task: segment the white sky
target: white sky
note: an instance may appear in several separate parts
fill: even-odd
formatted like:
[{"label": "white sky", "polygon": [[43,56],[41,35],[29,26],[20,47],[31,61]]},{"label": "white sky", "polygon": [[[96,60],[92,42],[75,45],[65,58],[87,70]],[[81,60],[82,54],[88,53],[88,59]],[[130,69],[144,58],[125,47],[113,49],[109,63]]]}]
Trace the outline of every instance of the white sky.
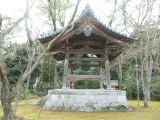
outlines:
[{"label": "white sky", "polygon": [[[16,17],[22,14],[25,10],[25,6],[26,0],[0,0],[0,13],[4,15],[7,15],[12,17]],[[106,4],[103,3],[105,3],[104,1],[106,0],[82,0],[80,4],[78,12],[82,11],[85,7],[86,4],[90,4],[91,8],[95,11],[93,12],[101,13],[103,11],[104,13],[103,8],[105,8],[106,6]],[[71,0],[74,2],[77,0]],[[35,0],[37,1],[39,0]],[[108,7],[109,7],[108,5],[107,8]]]},{"label": "white sky", "polygon": [[[24,14],[26,5],[26,0],[0,0],[0,12],[4,17],[5,15],[10,17],[16,19],[20,17]],[[43,22],[45,20],[43,15],[43,18],[40,14],[40,12],[36,5],[37,5],[36,2],[30,13],[32,17],[32,28],[34,28],[36,32],[45,33],[48,28],[47,27],[49,26],[45,26]],[[104,13],[103,8],[105,8],[104,0],[82,0],[79,7],[77,14],[80,14],[83,9],[85,8],[86,4],[89,4],[93,10],[98,18],[101,18],[97,15],[100,15]],[[18,34],[19,37],[16,37],[14,41],[18,41],[16,42],[20,43],[26,40],[25,33],[23,30],[20,34],[20,35]],[[73,6],[72,10],[69,11],[70,14],[68,14],[67,18],[69,18],[69,15],[70,17],[74,8]],[[74,0],[73,0],[73,2],[77,2]],[[38,0],[35,1],[38,3]]]},{"label": "white sky", "polygon": [[[111,0],[81,0],[81,1],[77,14],[80,14],[83,9],[85,8],[86,4],[89,4],[94,12],[96,17],[101,21],[105,23],[107,23],[107,18],[106,20],[107,15],[110,15],[112,8]],[[24,14],[26,5],[26,0],[0,0],[0,12],[3,16],[6,15],[16,19],[20,17]],[[32,28],[34,28],[34,32],[38,33],[39,34],[48,31],[48,26],[45,26],[44,23],[44,16],[41,15],[41,13],[37,7],[38,0],[36,0],[36,2],[34,6],[30,12],[31,15],[29,16],[32,16],[31,20],[32,24]],[[20,34],[17,35],[20,37],[16,37],[14,41],[17,41],[19,43],[24,42],[26,40],[25,33],[23,30]],[[68,11],[68,14],[69,12],[67,19],[72,13],[74,8],[73,6],[72,10]],[[132,0],[135,1],[131,3],[136,3],[140,0]],[[76,0],[71,0],[74,2],[76,2]],[[21,26],[23,26],[23,23],[21,23]],[[158,3],[160,3],[160,0],[159,1]],[[106,2],[107,1],[109,2]],[[132,5],[131,6],[132,8]]]}]

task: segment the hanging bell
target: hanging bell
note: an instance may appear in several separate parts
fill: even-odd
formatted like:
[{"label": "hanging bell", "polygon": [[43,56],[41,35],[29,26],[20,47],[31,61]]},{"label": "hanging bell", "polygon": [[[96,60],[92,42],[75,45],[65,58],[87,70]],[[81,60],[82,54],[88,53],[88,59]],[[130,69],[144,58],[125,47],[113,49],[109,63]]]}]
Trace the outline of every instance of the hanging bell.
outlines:
[{"label": "hanging bell", "polygon": [[[86,71],[90,70],[90,61],[83,61],[81,62],[82,70]],[[88,54],[83,54],[82,58],[90,58],[86,55]]]}]

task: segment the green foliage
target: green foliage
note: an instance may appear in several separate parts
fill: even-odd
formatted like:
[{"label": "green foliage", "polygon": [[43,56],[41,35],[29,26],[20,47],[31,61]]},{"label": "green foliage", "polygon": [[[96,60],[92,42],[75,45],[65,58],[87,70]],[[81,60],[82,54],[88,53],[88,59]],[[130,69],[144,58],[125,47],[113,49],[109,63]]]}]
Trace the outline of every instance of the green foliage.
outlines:
[{"label": "green foliage", "polygon": [[45,83],[51,83],[49,84],[53,85],[54,79],[54,62],[53,58],[54,60],[53,56],[49,55],[46,55],[43,60],[42,67],[41,81],[43,81]]},{"label": "green foliage", "polygon": [[74,5],[72,4],[71,0],[47,0],[49,1],[45,0],[47,1],[42,0],[41,2],[40,0],[39,8],[46,17],[47,15],[47,19],[49,19],[48,23],[46,23],[50,25],[50,27],[53,27],[54,26],[52,22],[53,21],[55,20],[56,26],[55,26],[57,29],[57,26],[64,27],[65,23],[65,17],[67,12],[66,11]]},{"label": "green foliage", "polygon": [[[16,48],[15,52],[13,53],[8,54],[5,59],[5,61],[7,69],[7,76],[9,80],[10,83],[12,84],[16,84],[18,80],[25,70],[27,66],[28,62],[28,53],[25,45],[21,45],[23,46]],[[32,88],[32,87],[35,82],[36,77],[40,75],[40,68],[41,70],[40,64],[33,73],[30,78],[30,88]]]},{"label": "green foliage", "polygon": [[[123,79],[121,83],[121,88],[122,90],[126,90],[127,94],[127,98],[130,99],[137,99],[137,86],[136,79],[137,79],[134,74],[135,73],[127,72],[127,70],[123,76]],[[140,85],[140,98],[142,99],[143,96],[142,85],[141,81],[139,79]]]},{"label": "green foliage", "polygon": [[78,80],[80,81],[75,82],[75,88],[78,89],[99,89],[100,88],[99,85],[99,81],[83,80]]},{"label": "green foliage", "polygon": [[42,82],[40,81],[37,85],[37,87],[35,91],[34,90],[34,94],[38,95],[39,96],[44,96],[48,94],[48,90],[53,89],[53,86],[49,83]]},{"label": "green foliage", "polygon": [[24,71],[27,66],[27,53],[26,49],[22,48],[18,48],[14,54],[15,55],[8,55],[5,60],[6,65],[7,69],[7,75],[9,80],[11,84],[16,84],[16,83],[18,80],[20,76]]},{"label": "green foliage", "polygon": [[[139,89],[140,99],[143,99],[143,87],[141,77],[141,67],[140,56],[137,55],[137,61],[135,61],[135,58],[133,58],[126,60],[124,64],[122,65],[123,77],[121,83],[121,87],[124,91],[125,89],[127,93],[127,98],[130,99],[137,99],[137,84],[136,82],[138,78],[139,84]],[[160,87],[158,86],[160,86],[159,71],[155,69],[154,68],[153,66],[153,70],[151,82],[151,99],[158,100],[160,99],[160,90],[159,92]],[[145,67],[144,68],[143,75],[143,79],[146,80],[146,76]],[[138,67],[137,70],[137,74],[138,74],[136,78],[136,72],[135,67],[136,63]],[[154,55],[153,58],[155,61]]]},{"label": "green foliage", "polygon": [[[98,89],[99,87],[99,81],[85,80],[82,80],[75,82],[75,88],[78,89]],[[98,69],[94,68],[93,68],[89,70],[85,70],[85,71],[81,69],[74,70],[73,73],[73,74],[80,75],[94,75],[98,74]]]},{"label": "green foliage", "polygon": [[40,82],[38,84],[37,90],[37,94],[42,95],[47,94],[48,90],[49,89],[53,89],[54,85],[55,78],[53,77],[55,76],[54,73],[55,75],[54,68],[56,63],[57,65],[57,81],[59,86],[61,87],[63,75],[63,62],[55,62],[55,60],[53,56],[49,54],[45,56],[43,60],[41,71]]},{"label": "green foliage", "polygon": [[115,70],[111,68],[110,71],[110,79],[113,80],[119,80],[118,74],[117,74],[116,70]]},{"label": "green foliage", "polygon": [[85,71],[81,69],[77,69],[73,71],[73,74],[80,75],[94,75],[98,74],[98,69],[94,68],[93,69],[87,70],[85,70]]},{"label": "green foliage", "polygon": [[31,92],[28,88],[28,85],[26,84],[22,87],[21,88],[19,92],[19,96],[18,98],[19,100],[26,99],[27,99],[31,97]]},{"label": "green foliage", "polygon": [[[98,81],[88,80],[82,80],[75,82],[75,88],[78,89],[99,89],[100,87],[99,81],[97,80]],[[99,73],[99,69],[95,67],[92,68],[92,66],[90,70],[87,70],[77,69],[73,71],[73,74],[80,75],[98,75]],[[111,69],[110,73],[111,71],[111,80],[118,80],[118,75],[116,71]],[[105,69],[103,69],[103,74],[105,74]]]},{"label": "green foliage", "polygon": [[152,100],[160,100],[160,77],[158,73],[156,76],[155,74],[152,78],[151,83],[151,96]]}]

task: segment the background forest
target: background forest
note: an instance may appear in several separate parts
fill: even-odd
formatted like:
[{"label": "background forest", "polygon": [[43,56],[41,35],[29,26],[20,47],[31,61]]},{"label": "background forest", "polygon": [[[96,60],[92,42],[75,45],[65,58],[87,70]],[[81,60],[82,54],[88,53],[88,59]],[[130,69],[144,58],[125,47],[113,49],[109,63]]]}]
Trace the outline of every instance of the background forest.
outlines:
[{"label": "background forest", "polygon": [[[128,99],[137,99],[137,80],[139,84],[139,88],[140,98],[143,99],[143,92],[145,81],[150,84],[150,88],[151,98],[155,100],[160,99],[159,84],[160,84],[159,77],[160,72],[159,57],[159,46],[160,48],[159,40],[160,34],[159,25],[160,19],[158,14],[153,14],[155,6],[158,7],[155,0],[151,0],[141,1],[141,4],[136,6],[135,10],[138,12],[136,20],[131,16],[135,14],[129,12],[127,6],[131,1],[128,0],[119,2],[116,0],[112,1],[114,2],[108,1],[105,2],[111,2],[113,6],[112,14],[105,16],[108,22],[108,26],[112,27],[116,30],[115,26],[118,25],[126,27],[120,31],[123,33],[126,32],[131,36],[135,38],[134,42],[127,48],[123,54],[119,56],[116,60],[111,62],[111,79],[115,80],[119,80],[120,85],[119,88],[127,91],[127,95]],[[58,62],[54,59],[52,55],[46,53],[45,56],[38,66],[28,79],[25,85],[24,89],[28,89],[28,92],[33,94],[43,95],[47,94],[48,89],[55,88],[61,88],[62,77],[63,73],[63,61]],[[28,62],[28,43],[19,44],[8,42],[5,40],[2,45],[2,49],[5,56],[5,61],[7,69],[7,75],[11,84],[14,86],[18,79],[22,74],[27,66]],[[60,26],[64,28],[65,22],[65,17],[67,13],[66,11],[74,6],[73,2],[69,0],[62,0],[58,1],[54,0],[52,1],[48,0],[48,2],[40,1],[38,5],[38,9],[40,9],[44,16],[48,18],[47,22],[44,23],[50,26],[51,32],[58,30]],[[97,81],[80,81],[75,84],[76,88],[91,88],[99,88]],[[40,56],[43,50],[45,51],[44,47],[36,40],[35,42],[37,51],[36,56]],[[11,18],[1,15],[1,19],[5,22],[9,22]],[[96,74],[96,68],[86,72],[92,74]],[[80,70],[76,70],[76,74],[81,74],[85,71]],[[116,18],[124,20],[118,24]],[[128,29],[132,28],[132,32],[129,33]],[[121,12],[120,16],[117,15]],[[152,18],[152,14],[155,16]],[[11,38],[5,38],[8,39],[13,39]]]},{"label": "background forest", "polygon": [[[48,53],[38,40],[39,37],[46,35],[35,31],[32,27],[32,16],[30,13],[34,5],[40,11],[41,17],[43,20],[43,24],[48,27],[47,33],[50,34],[63,28],[67,27],[67,25],[72,23],[76,13],[76,9],[69,22],[67,15],[74,8],[81,4],[80,0],[76,3],[71,0],[40,0],[36,1],[32,1],[26,2],[26,11],[22,17],[14,19],[6,15],[0,14],[0,72],[2,84],[2,91],[7,91],[6,94],[12,94],[11,100],[24,99],[35,96],[42,96],[46,95],[49,89],[58,88],[62,88],[63,66],[63,61],[56,61],[52,54]],[[111,73],[111,80],[119,80],[119,89],[126,90],[128,99],[140,99],[144,100],[144,106],[148,107],[148,100],[160,100],[160,5],[158,0],[139,0],[139,2],[135,3],[131,0],[104,0],[106,7],[108,3],[112,5],[112,8],[109,14],[104,14],[103,18],[106,26],[122,34],[126,34],[134,39],[134,42],[125,48],[123,53],[120,56],[110,63]],[[98,81],[79,81],[75,83],[75,88],[80,89],[98,89],[99,87]],[[10,41],[16,38],[17,33],[21,34],[22,30],[26,32],[27,42],[20,44],[15,43]],[[94,68],[89,70],[85,71],[90,74],[97,74],[97,69]],[[82,74],[84,71],[79,69],[74,70],[74,74]],[[77,18],[81,14],[77,14]],[[132,5],[132,11],[130,8]]]}]

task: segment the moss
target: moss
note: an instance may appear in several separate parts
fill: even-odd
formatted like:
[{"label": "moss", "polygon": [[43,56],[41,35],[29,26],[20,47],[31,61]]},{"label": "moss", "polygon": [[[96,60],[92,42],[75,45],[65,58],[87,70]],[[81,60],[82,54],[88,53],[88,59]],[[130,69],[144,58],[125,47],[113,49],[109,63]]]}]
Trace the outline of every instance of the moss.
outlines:
[{"label": "moss", "polygon": [[[138,116],[139,118],[139,120],[159,120],[160,110],[160,101],[153,101],[149,102],[149,108],[144,108],[143,105],[143,101],[140,101],[140,112],[138,113],[136,112],[137,102],[138,101],[129,101],[129,106],[131,106],[132,110],[131,112],[75,112],[57,111],[47,110],[43,110],[40,115],[40,120],[136,120]],[[41,107],[36,105],[36,103],[41,99],[39,98],[34,98],[32,99],[20,101],[16,112],[18,116],[23,116],[24,118],[24,120],[37,120],[38,115],[41,108]],[[0,106],[0,114],[2,117],[2,109]],[[121,108],[122,107],[123,109],[123,106],[119,107]],[[14,107],[14,104],[13,105]]]},{"label": "moss", "polygon": [[37,105],[39,105],[44,106],[47,100],[48,96],[44,96],[43,98],[38,101]]},{"label": "moss", "polygon": [[103,110],[101,111],[105,111],[118,112],[124,112],[130,110],[125,106],[121,105],[117,107],[109,107],[109,106],[101,108]]}]

